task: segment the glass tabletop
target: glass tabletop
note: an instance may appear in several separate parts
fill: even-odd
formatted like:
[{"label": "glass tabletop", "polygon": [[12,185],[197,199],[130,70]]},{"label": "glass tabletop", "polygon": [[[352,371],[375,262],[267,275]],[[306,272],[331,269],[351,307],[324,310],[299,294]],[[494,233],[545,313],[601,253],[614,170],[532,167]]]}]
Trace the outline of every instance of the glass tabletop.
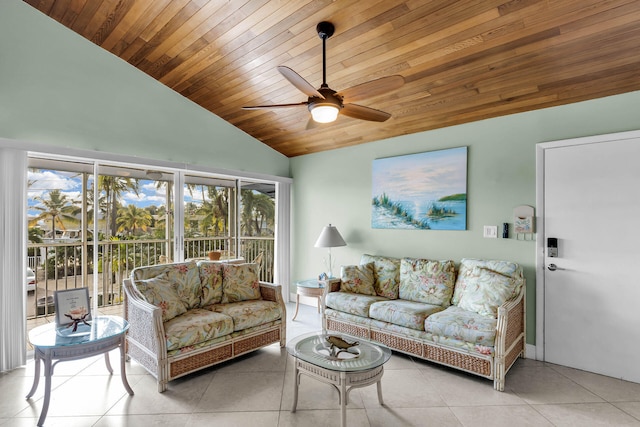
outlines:
[{"label": "glass tabletop", "polygon": [[317,279],[309,279],[305,280],[303,280],[296,282],[297,287],[310,288],[324,288],[324,283],[320,281]]},{"label": "glass tabletop", "polygon": [[344,371],[349,372],[373,369],[387,362],[391,355],[391,350],[386,347],[341,334],[324,334],[320,332],[315,332],[296,337],[286,346],[289,354],[304,361],[320,367],[336,371]]},{"label": "glass tabletop", "polygon": [[67,327],[58,327],[54,322],[34,328],[29,333],[29,341],[33,346],[41,348],[49,348],[75,345],[95,342],[117,336],[127,331],[129,324],[125,319],[117,316],[98,316],[89,321],[87,325],[80,323],[75,331]]}]

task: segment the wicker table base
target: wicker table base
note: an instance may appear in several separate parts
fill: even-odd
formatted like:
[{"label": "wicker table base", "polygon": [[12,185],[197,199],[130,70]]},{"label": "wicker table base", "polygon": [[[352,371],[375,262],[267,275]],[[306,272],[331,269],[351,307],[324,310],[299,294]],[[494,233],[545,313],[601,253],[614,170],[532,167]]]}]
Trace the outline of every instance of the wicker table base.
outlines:
[{"label": "wicker table base", "polygon": [[296,359],[294,382],[294,394],[292,412],[296,412],[300,379],[303,374],[322,382],[332,385],[336,388],[339,394],[339,401],[341,408],[341,426],[346,427],[346,407],[348,400],[349,392],[353,389],[367,386],[376,383],[379,403],[384,406],[382,394],[381,381],[384,371],[382,366],[364,371],[347,372],[343,371],[335,371],[330,369],[324,368]]}]

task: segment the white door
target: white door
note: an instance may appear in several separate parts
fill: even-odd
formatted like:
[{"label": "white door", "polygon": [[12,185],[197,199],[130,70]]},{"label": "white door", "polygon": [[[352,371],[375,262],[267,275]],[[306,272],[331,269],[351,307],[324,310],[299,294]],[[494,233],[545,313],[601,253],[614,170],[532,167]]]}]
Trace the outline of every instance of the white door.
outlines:
[{"label": "white door", "polygon": [[631,138],[546,148],[544,152],[543,201],[544,239],[542,243],[545,247],[549,237],[558,239],[558,257],[551,258],[545,249],[543,257],[544,263],[544,301],[544,355],[546,361],[636,382],[640,382],[640,275],[636,269],[640,264],[640,136],[634,131]]}]

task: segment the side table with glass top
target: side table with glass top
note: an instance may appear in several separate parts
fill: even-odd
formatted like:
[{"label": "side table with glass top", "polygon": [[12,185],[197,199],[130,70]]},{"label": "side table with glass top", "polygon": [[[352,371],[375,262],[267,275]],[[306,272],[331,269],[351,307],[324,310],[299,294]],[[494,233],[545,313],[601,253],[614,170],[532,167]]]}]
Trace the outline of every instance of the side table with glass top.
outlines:
[{"label": "side table with glass top", "polygon": [[[341,426],[346,427],[346,409],[349,393],[352,389],[376,384],[379,403],[384,406],[382,395],[381,381],[384,371],[383,366],[391,356],[391,350],[383,346],[338,334],[333,335],[315,332],[295,337],[287,346],[287,350],[295,359],[294,391],[292,412],[296,412],[300,379],[301,375],[305,375],[335,387],[339,394],[339,400],[341,408]],[[329,338],[337,338],[339,342],[345,342],[354,346],[332,350]]]},{"label": "side table with glass top", "polygon": [[69,329],[60,329],[58,332],[56,323],[51,323],[32,329],[29,333],[29,341],[34,347],[35,370],[34,381],[31,389],[26,397],[28,399],[34,395],[38,387],[40,375],[40,360],[44,365],[45,389],[42,409],[37,425],[42,426],[46,418],[50,401],[51,387],[51,378],[55,365],[59,362],[80,359],[97,355],[104,354],[108,371],[112,374],[113,370],[109,360],[108,352],[113,349],[120,348],[121,374],[123,385],[129,395],[135,395],[127,381],[125,366],[125,336],[129,326],[126,320],[117,316],[96,316],[89,325],[79,324],[76,331]]},{"label": "side table with glass top", "polygon": [[325,286],[324,282],[317,279],[309,279],[296,282],[296,306],[295,313],[292,319],[294,321],[298,313],[300,296],[310,297],[314,297],[318,299],[317,305],[318,313],[320,313],[323,302],[322,300],[324,295],[325,290]]}]

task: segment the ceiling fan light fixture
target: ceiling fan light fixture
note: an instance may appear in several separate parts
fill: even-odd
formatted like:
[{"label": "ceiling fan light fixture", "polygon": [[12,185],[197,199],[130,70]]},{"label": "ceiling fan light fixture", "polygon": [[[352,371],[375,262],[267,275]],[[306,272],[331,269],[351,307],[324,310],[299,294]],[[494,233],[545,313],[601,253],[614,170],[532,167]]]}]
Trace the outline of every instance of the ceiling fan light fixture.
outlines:
[{"label": "ceiling fan light fixture", "polygon": [[339,108],[336,105],[331,104],[327,105],[316,105],[310,109],[312,117],[315,122],[322,123],[328,123],[332,122],[336,120],[339,112]]}]

